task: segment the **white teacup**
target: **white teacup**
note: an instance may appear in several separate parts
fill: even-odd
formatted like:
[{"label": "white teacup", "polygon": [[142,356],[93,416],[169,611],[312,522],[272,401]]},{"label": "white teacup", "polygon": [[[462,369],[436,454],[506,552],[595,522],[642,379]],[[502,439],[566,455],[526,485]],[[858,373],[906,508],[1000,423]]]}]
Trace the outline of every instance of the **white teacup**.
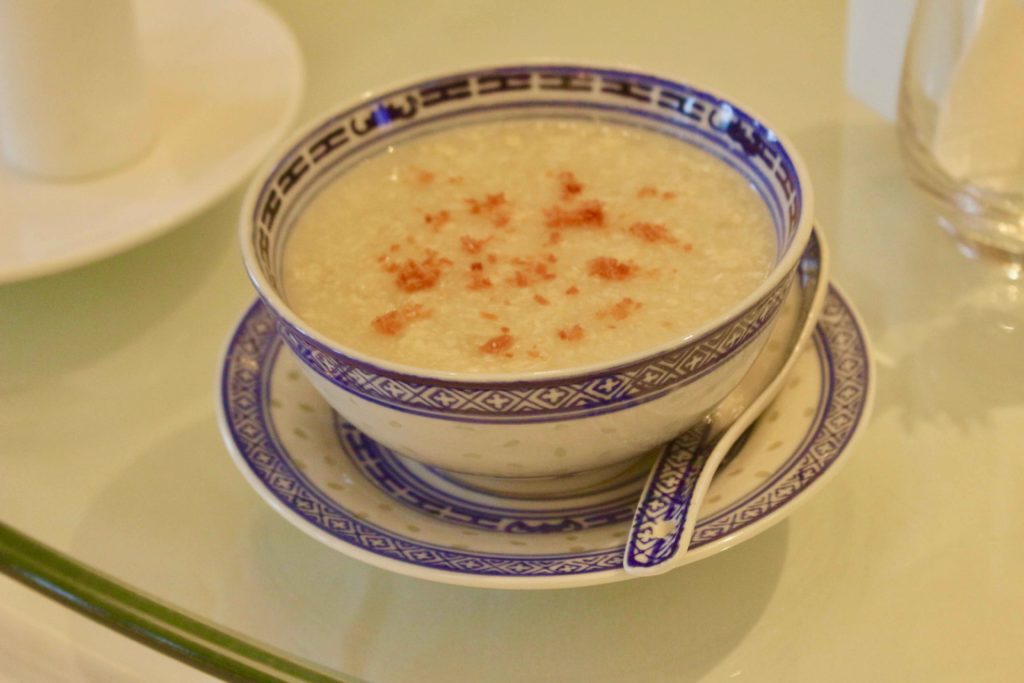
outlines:
[{"label": "white teacup", "polygon": [[147,92],[147,80],[131,0],[8,0],[0,3],[0,143],[6,163],[18,171],[48,179],[64,179],[101,173],[124,165],[146,152],[154,137],[153,119]]}]

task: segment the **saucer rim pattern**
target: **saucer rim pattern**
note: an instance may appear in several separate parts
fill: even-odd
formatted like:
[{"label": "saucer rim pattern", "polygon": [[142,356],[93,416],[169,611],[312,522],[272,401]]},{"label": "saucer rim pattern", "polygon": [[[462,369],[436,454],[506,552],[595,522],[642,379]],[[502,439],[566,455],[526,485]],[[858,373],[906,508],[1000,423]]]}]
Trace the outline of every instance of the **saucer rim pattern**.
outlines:
[{"label": "saucer rim pattern", "polygon": [[[338,551],[383,569],[430,580],[478,587],[529,588],[575,587],[632,578],[621,569],[622,548],[617,547],[574,553],[534,555],[469,552],[410,538],[358,518],[306,478],[294,464],[276,436],[276,428],[269,414],[269,387],[272,370],[283,346],[271,316],[259,299],[249,307],[230,338],[222,367],[218,408],[222,432],[235,463],[260,496],[297,527]],[[814,419],[790,457],[768,478],[735,503],[707,519],[700,519],[688,557],[692,561],[718,552],[756,535],[789,514],[806,495],[832,476],[870,410],[874,379],[868,341],[862,324],[848,301],[832,283],[812,342],[823,378]]]}]

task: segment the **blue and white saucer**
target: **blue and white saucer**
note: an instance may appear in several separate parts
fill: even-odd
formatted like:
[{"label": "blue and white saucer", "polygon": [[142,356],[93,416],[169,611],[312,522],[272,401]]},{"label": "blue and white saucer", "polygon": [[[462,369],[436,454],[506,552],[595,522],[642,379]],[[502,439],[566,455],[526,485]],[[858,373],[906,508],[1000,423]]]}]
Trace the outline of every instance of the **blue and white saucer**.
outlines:
[{"label": "blue and white saucer", "polygon": [[[338,551],[383,569],[430,580],[479,587],[540,589],[584,586],[632,578],[622,570],[622,556],[632,514],[647,472],[643,460],[605,485],[579,495],[533,500],[504,497],[471,487],[440,472],[401,458],[362,434],[335,414],[300,372],[296,359],[283,348],[269,313],[258,301],[245,313],[229,343],[222,369],[220,415],[223,434],[237,465],[261,497],[298,528]],[[710,487],[686,559],[697,561],[750,538],[784,518],[834,474],[850,453],[848,445],[866,417],[874,384],[866,337],[848,301],[832,286],[811,344],[803,353],[781,393]]]}]

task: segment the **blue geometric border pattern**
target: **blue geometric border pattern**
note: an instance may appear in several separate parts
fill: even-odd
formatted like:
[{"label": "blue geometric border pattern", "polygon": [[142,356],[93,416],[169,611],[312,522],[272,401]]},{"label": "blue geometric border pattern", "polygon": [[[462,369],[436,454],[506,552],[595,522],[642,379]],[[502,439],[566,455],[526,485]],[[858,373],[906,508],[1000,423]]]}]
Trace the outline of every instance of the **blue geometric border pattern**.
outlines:
[{"label": "blue geometric border pattern", "polygon": [[525,382],[436,383],[427,379],[387,372],[345,358],[278,318],[279,333],[300,359],[320,375],[344,390],[371,402],[403,412],[452,421],[503,423],[527,423],[587,417],[623,409],[656,399],[709,373],[759,336],[780,306],[793,280],[789,276],[753,306],[724,326],[673,350],[624,366],[597,373],[560,380]]},{"label": "blue geometric border pattern", "polygon": [[[259,301],[248,310],[235,333],[224,362],[221,387],[224,412],[230,436],[245,465],[265,489],[306,524],[355,548],[393,561],[425,568],[482,576],[528,577],[551,577],[621,570],[623,546],[589,552],[550,555],[505,555],[478,553],[425,543],[360,520],[335,499],[312,484],[295,465],[270,424],[269,377],[281,346],[272,318]],[[799,448],[776,473],[749,495],[711,518],[699,520],[690,549],[695,549],[739,531],[789,503],[836,463],[864,415],[870,382],[866,343],[846,302],[833,288],[829,293],[815,337],[815,348],[821,361],[825,388],[818,414]]]},{"label": "blue geometric border pattern", "polygon": [[621,523],[631,518],[644,481],[638,478],[623,483],[597,497],[589,496],[587,504],[579,504],[578,499],[563,501],[552,500],[542,508],[520,505],[518,499],[494,497],[492,506],[472,500],[458,484],[448,481],[447,491],[443,491],[410,471],[399,457],[388,449],[378,444],[335,414],[335,431],[351,461],[366,478],[393,500],[421,513],[446,522],[474,529],[514,534],[570,533]]}]

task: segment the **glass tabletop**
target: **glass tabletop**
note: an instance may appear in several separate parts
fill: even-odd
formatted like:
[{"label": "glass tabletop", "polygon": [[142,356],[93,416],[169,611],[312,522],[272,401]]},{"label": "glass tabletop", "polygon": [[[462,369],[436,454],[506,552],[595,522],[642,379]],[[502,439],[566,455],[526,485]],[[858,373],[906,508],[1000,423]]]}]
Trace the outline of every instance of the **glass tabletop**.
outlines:
[{"label": "glass tabletop", "polygon": [[1024,669],[1024,655],[1016,645],[1024,635],[1024,462],[1019,449],[1024,417],[1024,287],[986,264],[963,257],[939,230],[903,172],[893,125],[852,97],[844,88],[846,9],[839,3],[691,3],[288,3],[268,3],[291,28],[305,54],[308,82],[299,122],[368,90],[463,66],[548,58],[637,67],[712,86],[747,103],[779,126],[802,152],[814,180],[818,223],[832,250],[832,276],[859,311],[875,352],[879,383],[874,411],[843,470],[786,521],[737,546],[662,576],[576,589],[519,592],[445,585],[389,573],[340,554],[294,528],[258,497],[234,466],[217,429],[216,386],[228,337],[255,296],[241,266],[235,229],[242,188],[169,233],[128,252],[60,274],[0,287],[0,570],[151,647],[224,679],[281,681],[546,680],[574,681],[669,680],[1008,680]]}]

